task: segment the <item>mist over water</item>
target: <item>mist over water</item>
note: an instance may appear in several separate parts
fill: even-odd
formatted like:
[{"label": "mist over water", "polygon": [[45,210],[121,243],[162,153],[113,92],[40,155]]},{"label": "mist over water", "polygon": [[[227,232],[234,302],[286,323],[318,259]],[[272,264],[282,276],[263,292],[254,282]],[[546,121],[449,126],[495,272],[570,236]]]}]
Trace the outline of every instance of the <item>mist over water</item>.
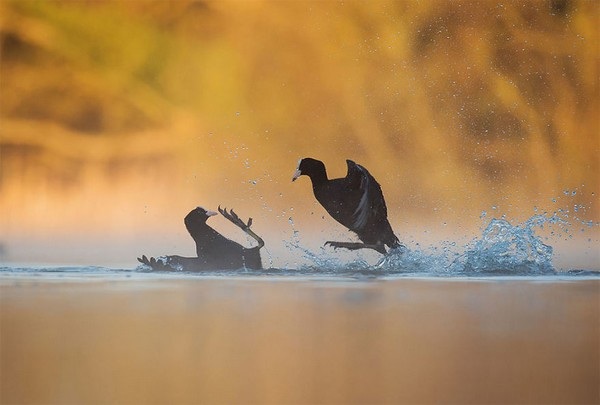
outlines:
[{"label": "mist over water", "polygon": [[[481,225],[479,234],[469,239],[467,231],[459,230],[446,239],[422,240],[418,238],[431,231],[400,241],[407,245],[384,256],[369,249],[351,251],[323,246],[324,240],[355,240],[356,236],[350,232],[339,233],[334,230],[334,220],[323,218],[321,231],[316,234],[312,228],[300,229],[292,215],[287,218],[287,228],[281,234],[270,237],[261,252],[264,270],[258,271],[243,269],[228,271],[217,270],[197,273],[174,272],[157,272],[137,263],[134,258],[143,254],[160,258],[162,254],[179,254],[186,251],[167,234],[159,238],[170,242],[161,245],[125,246],[117,256],[126,258],[121,266],[110,265],[110,257],[88,259],[86,263],[98,266],[52,266],[53,262],[62,263],[55,259],[46,263],[38,261],[27,262],[5,262],[10,265],[2,271],[64,273],[73,275],[77,273],[92,273],[97,277],[113,274],[111,269],[174,277],[178,275],[233,276],[306,275],[374,277],[399,276],[469,277],[575,275],[600,275],[600,253],[595,248],[598,244],[597,235],[600,224],[579,216],[587,207],[575,205],[573,209],[559,208],[551,214],[534,208],[535,214],[521,222],[507,219],[506,214],[498,218],[492,216],[499,210],[496,205],[489,211],[482,211],[479,218]],[[251,247],[255,241],[234,235],[238,242]],[[583,257],[576,258],[569,250],[575,243],[581,247],[575,254]],[[184,234],[185,246],[193,244],[189,235]],[[567,201],[576,192],[564,191]],[[294,209],[281,213],[280,218],[294,213]],[[556,264],[556,254],[566,256]],[[396,228],[399,235],[403,234],[403,228]],[[66,251],[65,258],[74,253]]]}]

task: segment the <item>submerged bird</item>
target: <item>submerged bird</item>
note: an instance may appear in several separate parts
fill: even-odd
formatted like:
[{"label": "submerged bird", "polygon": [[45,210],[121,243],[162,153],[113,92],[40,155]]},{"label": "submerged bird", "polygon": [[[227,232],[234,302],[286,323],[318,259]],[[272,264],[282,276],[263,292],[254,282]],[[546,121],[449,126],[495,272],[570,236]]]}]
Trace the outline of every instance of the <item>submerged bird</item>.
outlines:
[{"label": "submerged bird", "polygon": [[370,173],[362,166],[350,160],[346,160],[348,168],[347,177],[335,179],[328,179],[324,162],[311,158],[304,158],[299,161],[298,167],[292,178],[292,182],[302,175],[306,175],[311,179],[314,195],[319,202],[334,219],[356,234],[363,243],[341,242],[329,241],[325,243],[335,248],[346,248],[352,250],[364,248],[370,248],[386,255],[386,244],[390,249],[403,248],[387,220],[387,209],[380,186]]},{"label": "submerged bird", "polygon": [[184,220],[186,228],[196,243],[196,251],[197,257],[184,257],[175,255],[163,256],[158,258],[142,256],[138,261],[149,266],[154,270],[171,270],[194,271],[232,269],[246,268],[251,269],[262,269],[260,250],[264,245],[264,241],[250,229],[252,217],[245,224],[233,210],[228,211],[219,207],[219,212],[226,218],[256,240],[258,245],[251,248],[247,248],[234,241],[228,239],[209,226],[206,222],[209,217],[219,214],[213,211],[208,211],[201,207],[197,207],[189,213]]}]

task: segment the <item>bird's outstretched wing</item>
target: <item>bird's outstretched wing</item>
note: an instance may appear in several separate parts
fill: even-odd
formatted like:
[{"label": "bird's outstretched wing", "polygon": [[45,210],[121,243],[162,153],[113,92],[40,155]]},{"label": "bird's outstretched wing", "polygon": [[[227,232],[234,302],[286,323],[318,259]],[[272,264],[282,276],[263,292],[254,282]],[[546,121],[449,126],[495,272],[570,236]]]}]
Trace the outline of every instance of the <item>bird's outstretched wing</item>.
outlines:
[{"label": "bird's outstretched wing", "polygon": [[359,192],[360,200],[353,214],[353,220],[352,229],[363,229],[368,224],[378,220],[380,217],[387,218],[387,209],[380,186],[367,169],[357,164],[351,160],[347,160],[348,172],[347,177],[349,186]]}]

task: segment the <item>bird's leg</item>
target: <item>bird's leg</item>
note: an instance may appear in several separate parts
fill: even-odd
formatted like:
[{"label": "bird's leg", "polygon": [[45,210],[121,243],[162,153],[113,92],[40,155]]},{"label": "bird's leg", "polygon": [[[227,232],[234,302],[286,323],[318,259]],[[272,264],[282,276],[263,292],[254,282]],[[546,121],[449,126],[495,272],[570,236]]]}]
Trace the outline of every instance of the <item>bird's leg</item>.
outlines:
[{"label": "bird's leg", "polygon": [[384,244],[368,244],[357,242],[342,242],[328,241],[324,244],[331,246],[335,249],[339,248],[343,248],[351,250],[356,250],[365,248],[374,249],[380,253],[385,254],[386,252]]},{"label": "bird's leg", "polygon": [[260,248],[264,245],[264,241],[249,228],[252,224],[252,218],[249,218],[247,224],[242,221],[236,213],[232,209],[228,212],[226,208],[222,209],[219,205],[218,211],[226,218],[234,224],[240,228],[250,236],[256,240]]}]

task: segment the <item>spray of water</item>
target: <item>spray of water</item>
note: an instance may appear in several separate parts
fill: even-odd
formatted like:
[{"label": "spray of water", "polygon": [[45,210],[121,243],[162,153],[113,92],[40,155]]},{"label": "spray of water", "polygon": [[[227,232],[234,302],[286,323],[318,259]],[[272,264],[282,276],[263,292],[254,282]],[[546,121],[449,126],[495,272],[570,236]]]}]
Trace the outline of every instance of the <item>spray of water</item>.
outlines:
[{"label": "spray of water", "polygon": [[349,271],[373,272],[375,274],[419,274],[440,276],[505,275],[543,275],[554,274],[556,271],[552,263],[553,248],[542,240],[536,233],[536,229],[542,229],[547,226],[559,226],[563,232],[568,230],[570,224],[565,218],[565,213],[560,211],[550,216],[543,214],[534,215],[522,224],[513,225],[506,218],[492,219],[479,237],[473,240],[459,251],[455,243],[444,243],[442,248],[434,248],[429,251],[405,248],[392,250],[375,265],[370,265],[363,261],[344,264],[322,251],[322,254],[318,255],[303,249],[296,242],[287,247],[303,250],[303,257],[313,262],[308,268],[343,274]]},{"label": "spray of water", "polygon": [[536,235],[533,229],[551,221],[543,215],[536,215],[521,225],[511,225],[506,219],[492,219],[484,231],[480,239],[476,240],[468,250],[451,263],[449,270],[454,273],[483,274],[547,274],[555,272],[552,262],[553,248],[542,242],[541,238]]}]

